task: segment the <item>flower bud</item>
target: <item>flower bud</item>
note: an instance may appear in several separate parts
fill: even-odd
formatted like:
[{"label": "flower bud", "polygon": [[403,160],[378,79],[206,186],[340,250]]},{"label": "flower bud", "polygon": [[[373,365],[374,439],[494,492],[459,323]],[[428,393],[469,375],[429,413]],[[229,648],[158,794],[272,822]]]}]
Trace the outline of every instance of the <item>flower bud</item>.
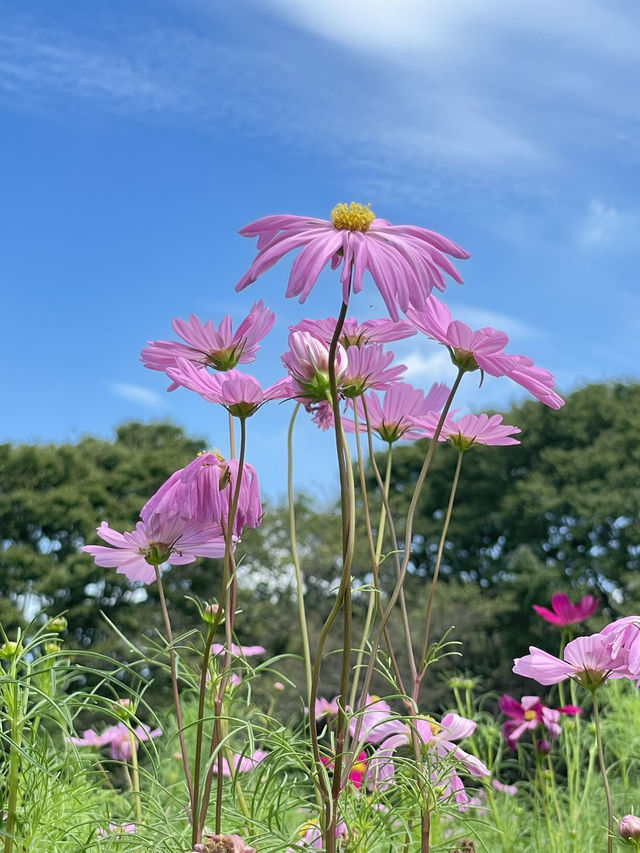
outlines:
[{"label": "flower bud", "polygon": [[539,754],[545,755],[549,753],[551,749],[551,744],[548,740],[544,739],[539,739],[536,744],[536,752]]},{"label": "flower bud", "polygon": [[12,641],[8,641],[0,646],[0,660],[9,660],[16,656],[20,648],[18,643]]},{"label": "flower bud", "polygon": [[67,630],[67,621],[65,617],[61,616],[53,618],[49,621],[46,627],[47,630],[52,632],[59,633]]},{"label": "flower bud", "polygon": [[618,824],[618,831],[621,837],[627,841],[632,842],[640,839],[640,817],[636,816],[632,814],[628,814],[623,817]]},{"label": "flower bud", "polygon": [[53,641],[49,642],[43,644],[42,648],[43,654],[47,656],[57,653],[60,649],[60,645],[57,642]]},{"label": "flower bud", "polygon": [[132,700],[128,698],[121,698],[114,703],[114,713],[116,717],[126,722],[129,718],[135,714],[135,709]]},{"label": "flower bud", "polygon": [[215,620],[219,609],[219,605],[215,603],[209,603],[204,606],[203,612],[203,620],[211,625]]}]

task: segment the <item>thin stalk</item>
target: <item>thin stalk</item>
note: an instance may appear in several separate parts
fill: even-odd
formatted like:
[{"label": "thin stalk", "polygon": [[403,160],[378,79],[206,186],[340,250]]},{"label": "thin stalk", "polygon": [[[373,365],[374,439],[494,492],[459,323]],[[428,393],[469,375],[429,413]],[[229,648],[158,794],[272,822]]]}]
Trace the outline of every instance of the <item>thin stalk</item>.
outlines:
[{"label": "thin stalk", "polygon": [[[424,639],[421,656],[421,668],[418,674],[417,686],[418,690],[427,668],[426,657],[427,657],[431,620],[432,608],[435,590],[437,583],[448,529],[450,522],[459,479],[463,455],[463,451],[458,451],[457,462],[451,488],[445,517],[439,542],[433,578],[431,584],[427,604]],[[417,700],[417,691],[415,691],[414,700]]]},{"label": "thin stalk", "polygon": [[197,828],[200,824],[200,783],[202,754],[202,744],[204,728],[204,709],[206,694],[206,685],[211,646],[220,618],[221,611],[219,608],[214,620],[210,623],[205,640],[199,689],[194,768],[194,783],[192,845],[198,844],[197,833]]},{"label": "thin stalk", "polygon": [[139,827],[142,822],[142,814],[140,792],[140,780],[136,738],[130,725],[127,721],[127,726],[131,751],[132,787],[132,793],[134,801],[136,820]]},{"label": "thin stalk", "polygon": [[5,831],[4,853],[12,853],[14,846],[14,837],[18,799],[19,769],[19,752],[21,745],[21,723],[19,713],[20,698],[19,694],[20,686],[18,680],[16,665],[13,660],[8,674],[13,678],[12,690],[13,694],[12,700],[13,712],[10,716],[11,723],[10,728],[11,737],[9,765],[7,812]]},{"label": "thin stalk", "polygon": [[304,598],[303,580],[297,544],[293,479],[293,430],[296,417],[301,403],[297,403],[292,414],[288,430],[287,445],[288,471],[287,483],[288,487],[288,502],[289,524],[291,547],[291,554],[295,570],[298,606],[298,614],[302,636],[305,671],[307,707],[311,705],[311,689],[312,671],[309,639]]},{"label": "thin stalk", "polygon": [[231,413],[228,411],[228,421],[229,443],[229,458],[234,459],[236,454],[235,445],[235,436],[234,419]]},{"label": "thin stalk", "polygon": [[154,565],[162,615],[169,644],[170,669],[173,695],[181,754],[190,803],[189,819],[193,823],[194,797],[194,789],[187,755],[179,690],[177,679],[176,657],[173,645],[173,635],[159,567]]},{"label": "thin stalk", "polygon": [[613,847],[613,811],[612,802],[605,761],[601,733],[598,705],[596,697],[596,690],[592,689],[592,697],[595,728],[599,759],[608,812],[608,836],[607,840],[608,844],[608,853],[612,853]]}]

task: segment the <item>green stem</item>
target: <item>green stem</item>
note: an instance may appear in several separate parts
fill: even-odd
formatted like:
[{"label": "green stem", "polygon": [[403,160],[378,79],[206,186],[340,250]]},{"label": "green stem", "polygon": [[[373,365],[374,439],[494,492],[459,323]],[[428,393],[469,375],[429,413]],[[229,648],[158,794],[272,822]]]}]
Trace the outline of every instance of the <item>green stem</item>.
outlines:
[{"label": "green stem", "polygon": [[613,811],[611,795],[608,779],[603,747],[598,706],[595,689],[592,689],[592,696],[595,728],[599,759],[608,812],[608,853],[612,853],[613,847]]},{"label": "green stem", "polygon": [[300,403],[296,403],[289,425],[287,441],[288,471],[287,483],[288,487],[288,505],[291,552],[295,572],[298,606],[298,614],[302,636],[305,671],[307,704],[310,708],[311,698],[311,689],[312,673],[309,636],[305,609],[303,579],[297,545],[294,492],[293,485],[293,430],[296,417],[300,407]]},{"label": "green stem", "polygon": [[175,652],[173,646],[173,635],[159,567],[154,565],[162,614],[169,645],[170,669],[173,695],[181,754],[190,803],[189,819],[193,822],[194,804],[194,789],[187,755],[180,698],[177,677],[177,664]]},{"label": "green stem", "polygon": [[136,822],[139,827],[142,822],[142,814],[140,792],[140,780],[136,738],[130,724],[127,722],[128,733],[131,750],[132,786],[132,791],[134,802]]},{"label": "green stem", "polygon": [[15,660],[10,664],[9,675],[14,679],[11,685],[13,710],[10,716],[11,723],[10,728],[11,736],[9,766],[7,813],[5,832],[4,853],[12,853],[14,846],[14,837],[18,800],[19,768],[19,752],[21,745],[21,722],[19,713],[20,699],[19,692],[20,688],[18,679]]},{"label": "green stem", "polygon": [[431,584],[428,598],[425,625],[425,632],[421,656],[421,668],[419,672],[413,699],[417,701],[420,684],[427,670],[427,657],[433,601],[449,525],[451,518],[462,463],[463,451],[458,451],[457,462],[451,488],[445,517],[439,542],[433,578]]}]

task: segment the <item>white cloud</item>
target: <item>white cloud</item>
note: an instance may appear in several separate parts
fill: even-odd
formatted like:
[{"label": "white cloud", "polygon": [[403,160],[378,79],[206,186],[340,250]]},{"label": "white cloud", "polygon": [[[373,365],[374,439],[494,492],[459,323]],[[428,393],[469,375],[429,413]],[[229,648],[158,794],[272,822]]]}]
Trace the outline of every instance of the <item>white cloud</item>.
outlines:
[{"label": "white cloud", "polygon": [[432,384],[434,382],[452,382],[456,375],[456,370],[452,363],[448,351],[442,346],[432,355],[427,356],[419,349],[413,348],[405,354],[396,353],[398,360],[406,365],[407,369],[402,378],[407,382],[419,384],[423,386]]},{"label": "white cloud", "polygon": [[499,312],[461,305],[447,301],[447,305],[454,319],[460,320],[475,329],[487,326],[503,331],[511,337],[526,338],[534,338],[540,335],[539,329],[521,320]]},{"label": "white cloud", "polygon": [[597,248],[615,243],[617,248],[625,248],[630,245],[637,245],[637,236],[640,223],[640,214],[636,211],[622,211],[611,205],[608,205],[597,199],[593,199],[590,203],[583,221],[578,231],[578,244],[585,248]]},{"label": "white cloud", "polygon": [[157,409],[164,406],[163,398],[155,392],[149,389],[133,384],[113,382],[110,385],[110,390],[115,394],[131,402],[151,408]]}]

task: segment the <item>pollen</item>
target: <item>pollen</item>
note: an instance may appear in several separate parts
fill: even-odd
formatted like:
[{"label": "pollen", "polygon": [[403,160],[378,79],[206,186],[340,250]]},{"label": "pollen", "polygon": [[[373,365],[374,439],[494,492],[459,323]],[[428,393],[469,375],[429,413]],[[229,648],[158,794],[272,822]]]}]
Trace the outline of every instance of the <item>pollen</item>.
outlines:
[{"label": "pollen", "polygon": [[537,713],[533,710],[530,709],[525,711],[523,715],[525,720],[527,721],[531,721],[537,718]]},{"label": "pollen", "polygon": [[342,203],[338,203],[331,212],[330,219],[335,228],[343,230],[366,232],[374,221],[375,215],[368,205],[366,206],[352,201],[349,205]]}]

